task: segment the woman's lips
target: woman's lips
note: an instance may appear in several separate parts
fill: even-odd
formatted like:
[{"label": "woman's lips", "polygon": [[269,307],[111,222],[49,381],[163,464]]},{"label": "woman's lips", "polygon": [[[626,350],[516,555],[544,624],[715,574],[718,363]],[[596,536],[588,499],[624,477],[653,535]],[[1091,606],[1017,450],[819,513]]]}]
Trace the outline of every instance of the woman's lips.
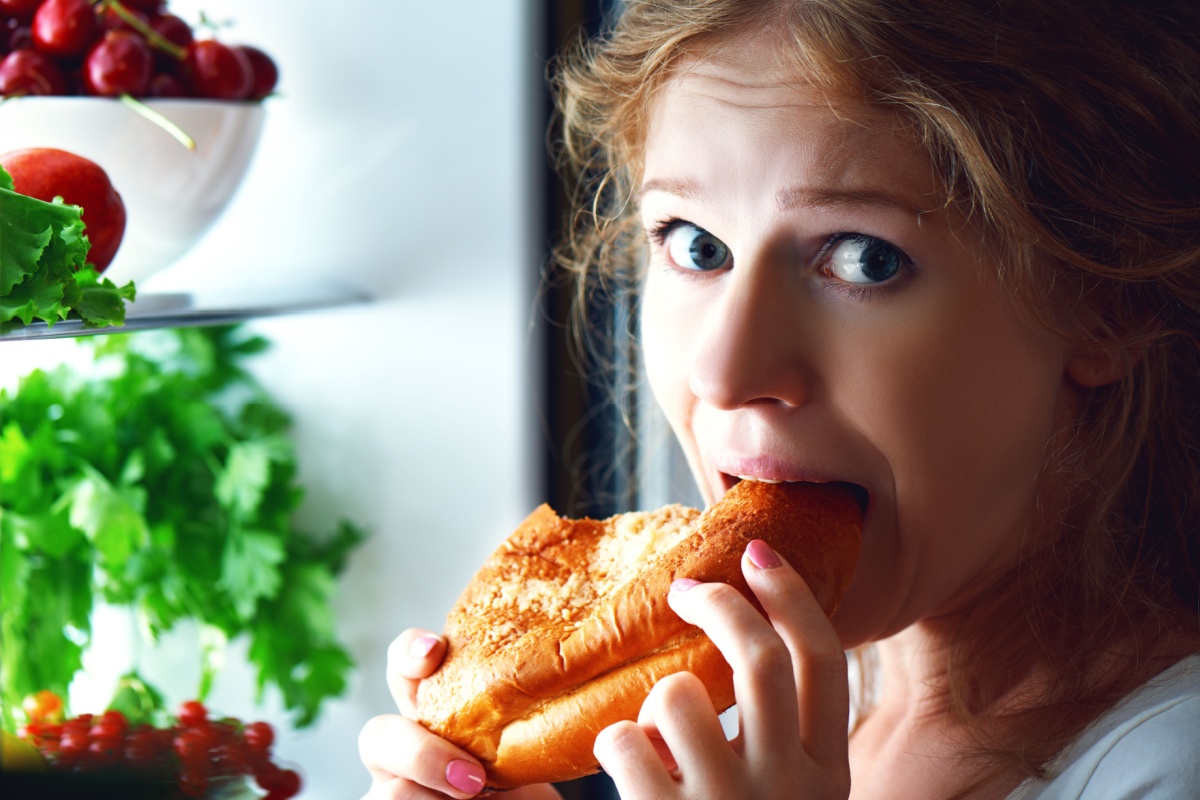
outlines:
[{"label": "woman's lips", "polygon": [[720,475],[725,493],[739,482],[744,480],[755,481],[773,484],[784,483],[839,483],[851,490],[861,510],[865,514],[869,505],[870,497],[869,491],[862,485],[848,481],[835,479],[822,479],[808,478],[792,480],[786,478],[766,477],[751,475],[731,475],[722,471]]}]

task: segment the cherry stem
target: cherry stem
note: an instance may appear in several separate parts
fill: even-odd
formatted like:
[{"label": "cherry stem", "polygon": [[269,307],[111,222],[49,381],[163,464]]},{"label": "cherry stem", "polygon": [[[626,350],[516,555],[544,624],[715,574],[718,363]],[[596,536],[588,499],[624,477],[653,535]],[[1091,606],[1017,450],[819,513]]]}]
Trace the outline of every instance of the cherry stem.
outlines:
[{"label": "cherry stem", "polygon": [[139,100],[128,94],[121,94],[120,101],[145,118],[158,125],[190,151],[196,151],[196,142],[176,124]]},{"label": "cherry stem", "polygon": [[182,61],[186,55],[185,49],[163,36],[134,14],[118,0],[99,0],[100,5],[111,10],[144,37],[151,46],[164,52],[177,59]]}]

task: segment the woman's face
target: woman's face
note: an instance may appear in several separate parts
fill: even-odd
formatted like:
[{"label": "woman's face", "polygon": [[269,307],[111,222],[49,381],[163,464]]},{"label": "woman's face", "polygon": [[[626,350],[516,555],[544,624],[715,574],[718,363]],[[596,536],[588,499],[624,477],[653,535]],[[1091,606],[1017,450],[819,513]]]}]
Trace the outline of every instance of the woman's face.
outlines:
[{"label": "woman's face", "polygon": [[1015,558],[1024,535],[1037,532],[1035,495],[1049,440],[1067,406],[1064,349],[1024,321],[998,285],[995,269],[955,208],[942,205],[930,165],[913,139],[887,115],[857,104],[834,104],[774,67],[758,40],[746,39],[679,67],[652,104],[639,205],[652,250],[644,288],[643,342],[650,384],[680,441],[707,502],[717,500],[741,476],[784,481],[850,481],[869,491],[861,562],[835,622],[847,647],[883,637],[961,605]]}]

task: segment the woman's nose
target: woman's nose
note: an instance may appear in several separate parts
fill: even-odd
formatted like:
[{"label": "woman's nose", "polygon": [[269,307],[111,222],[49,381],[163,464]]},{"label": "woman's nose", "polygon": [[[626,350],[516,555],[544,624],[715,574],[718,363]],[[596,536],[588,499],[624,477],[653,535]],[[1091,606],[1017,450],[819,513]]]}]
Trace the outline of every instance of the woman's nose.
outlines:
[{"label": "woman's nose", "polygon": [[772,403],[788,407],[800,406],[809,401],[815,376],[807,353],[813,333],[803,316],[804,291],[793,272],[771,265],[735,267],[725,289],[703,317],[689,377],[690,390],[698,398],[716,408],[733,409],[750,404]]}]

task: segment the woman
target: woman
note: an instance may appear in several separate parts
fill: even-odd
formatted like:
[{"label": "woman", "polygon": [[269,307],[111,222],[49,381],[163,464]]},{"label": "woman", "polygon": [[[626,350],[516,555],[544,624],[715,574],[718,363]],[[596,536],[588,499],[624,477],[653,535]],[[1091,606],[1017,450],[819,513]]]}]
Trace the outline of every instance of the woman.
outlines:
[{"label": "woman", "polygon": [[[769,620],[725,586],[681,581],[670,594],[673,609],[708,632],[735,670],[741,735],[727,743],[702,687],[686,673],[659,682],[636,722],[612,726],[597,739],[596,754],[624,797],[1085,798],[1200,796],[1200,131],[1200,21],[1186,3],[789,0],[628,3],[610,33],[566,59],[558,78],[568,157],[589,177],[591,224],[576,232],[574,263],[584,281],[635,274],[642,298],[642,343],[649,380],[708,503],[738,480],[848,480],[868,490],[863,553],[847,596],[830,624],[790,567],[762,548],[747,553],[743,566]],[[363,757],[375,779],[369,797],[472,796],[483,783],[475,760],[400,716],[374,719],[362,734]],[[402,711],[417,681],[435,670],[444,650],[436,634],[410,630],[398,639],[389,674]],[[849,693],[844,650],[878,658],[849,737]],[[516,797],[554,796],[550,787],[526,787]]]}]

